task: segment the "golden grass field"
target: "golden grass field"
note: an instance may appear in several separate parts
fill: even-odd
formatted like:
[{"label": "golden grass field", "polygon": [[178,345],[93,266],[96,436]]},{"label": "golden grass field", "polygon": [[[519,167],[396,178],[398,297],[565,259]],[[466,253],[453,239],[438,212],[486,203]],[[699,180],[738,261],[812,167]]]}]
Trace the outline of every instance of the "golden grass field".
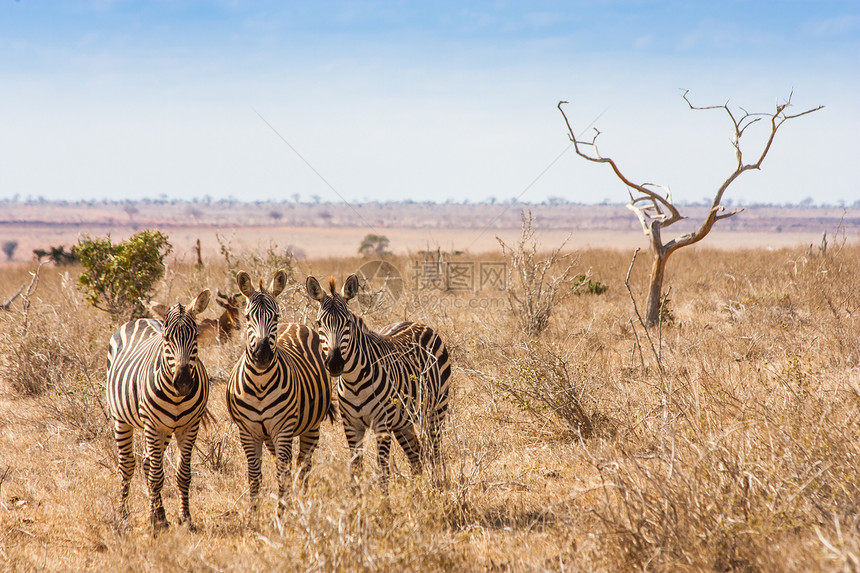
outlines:
[{"label": "golden grass field", "polygon": [[[28,312],[19,298],[0,318],[0,565],[3,571],[235,571],[858,571],[860,559],[860,243],[832,241],[825,252],[806,243],[750,248],[708,246],[710,236],[702,245],[676,253],[667,267],[671,320],[649,334],[641,328],[625,285],[632,250],[583,247],[572,241],[573,270],[610,287],[606,293],[569,295],[555,305],[547,331],[527,338],[504,293],[486,291],[454,293],[407,288],[394,306],[364,314],[373,327],[408,318],[432,325],[446,340],[453,362],[451,410],[443,438],[443,480],[410,476],[405,458],[397,447],[390,497],[380,497],[373,455],[367,457],[357,489],[350,485],[346,442],[339,424],[325,422],[307,492],[294,491],[282,520],[276,520],[274,462],[266,457],[261,520],[248,524],[246,463],[224,403],[225,379],[242,350],[242,340],[200,350],[213,381],[210,408],[215,420],[199,435],[193,461],[191,509],[198,531],[176,526],[178,507],[174,458],[168,463],[165,503],[172,529],[154,538],[149,530],[147,489],[139,468],[132,483],[130,524],[121,524],[116,450],[104,408],[105,355],[114,325],[106,314],[89,307],[74,284],[79,267],[43,267]],[[204,270],[171,256],[155,297],[164,303],[187,302],[203,287],[234,291],[236,267],[269,280],[275,269],[264,253],[236,249],[233,269],[220,256],[206,256]],[[307,274],[343,278],[367,261],[356,257],[326,258],[311,252],[292,269],[293,287],[281,297],[282,319],[311,323],[315,310],[299,288]],[[6,298],[28,281],[32,265],[6,266],[0,275],[0,298]],[[630,275],[630,287],[642,309],[650,260],[641,252]],[[491,244],[464,255],[459,261],[502,262],[501,250]],[[400,254],[387,259],[411,278],[415,257]],[[581,405],[593,431],[585,432],[570,413],[572,405]],[[545,251],[559,245],[559,237],[541,235]]]}]

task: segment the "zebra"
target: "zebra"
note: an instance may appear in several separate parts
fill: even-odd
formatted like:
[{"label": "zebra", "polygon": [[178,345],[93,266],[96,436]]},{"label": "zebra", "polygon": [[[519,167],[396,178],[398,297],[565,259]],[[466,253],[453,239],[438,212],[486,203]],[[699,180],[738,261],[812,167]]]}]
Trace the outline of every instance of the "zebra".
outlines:
[{"label": "zebra", "polygon": [[440,336],[428,326],[413,322],[398,322],[375,332],[366,325],[363,319],[350,311],[348,303],[359,291],[359,280],[352,274],[345,281],[340,295],[336,293],[334,276],[329,279],[329,293],[325,292],[315,277],[306,278],[306,290],[310,297],[320,303],[316,323],[322,339],[326,366],[332,377],[340,377],[336,387],[342,420],[351,456],[351,467],[354,477],[360,472],[362,461],[360,446],[368,427],[376,434],[377,452],[383,492],[387,492],[391,438],[392,434],[404,451],[415,475],[421,472],[424,455],[416,430],[416,424],[429,441],[432,452],[430,458],[437,465],[440,460],[440,427],[446,415],[449,401],[449,380],[451,369],[448,352]]},{"label": "zebra", "polygon": [[268,289],[264,289],[262,279],[255,290],[249,274],[241,270],[237,275],[237,282],[241,293],[245,296],[246,342],[245,351],[233,369],[228,382],[226,402],[230,416],[239,429],[240,440],[247,459],[250,490],[249,516],[256,515],[261,481],[262,444],[276,457],[279,491],[278,515],[282,513],[286,500],[285,495],[291,476],[293,438],[299,436],[298,466],[300,483],[305,487],[312,462],[312,455],[319,441],[321,423],[327,415],[331,416],[331,382],[324,365],[319,336],[315,331],[301,324],[287,324],[277,337],[279,312],[276,298],[285,288],[288,276],[282,269],[275,274]]},{"label": "zebra", "polygon": [[144,472],[148,480],[150,496],[150,522],[155,532],[169,526],[165,513],[161,493],[164,484],[163,455],[172,435],[176,436],[180,457],[177,480],[181,496],[181,522],[193,530],[189,506],[189,494],[191,474],[191,455],[209,395],[209,378],[203,363],[198,357],[198,328],[195,317],[204,311],[209,303],[210,291],[206,288],[186,306],[177,304],[169,308],[162,304],[152,303],[151,310],[160,319],[139,319],[120,326],[110,340],[107,363],[106,396],[119,455],[119,467],[122,480],[120,502],[123,521],[129,517],[128,504],[130,484],[135,468],[133,445],[134,429],[143,430],[145,442]]}]

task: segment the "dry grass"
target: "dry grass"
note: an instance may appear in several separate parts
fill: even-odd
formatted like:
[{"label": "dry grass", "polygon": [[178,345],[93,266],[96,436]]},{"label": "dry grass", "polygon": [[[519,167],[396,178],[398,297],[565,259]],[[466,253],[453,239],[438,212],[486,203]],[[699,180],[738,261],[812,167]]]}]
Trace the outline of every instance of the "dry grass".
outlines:
[{"label": "dry grass", "polygon": [[[274,463],[265,461],[263,520],[246,524],[246,463],[224,405],[224,382],[241,349],[241,341],[201,350],[214,383],[210,406],[215,420],[199,437],[194,458],[191,507],[199,532],[176,527],[154,539],[147,526],[146,487],[139,471],[132,484],[130,528],[122,528],[118,514],[119,481],[113,444],[103,410],[104,358],[112,326],[106,314],[90,309],[59,270],[46,267],[24,332],[19,301],[0,317],[0,567],[11,571],[56,570],[520,571],[525,570],[787,571],[794,570],[857,571],[860,561],[860,246],[852,244],[811,257],[805,249],[734,251],[693,248],[676,255],[668,268],[674,323],[653,334],[653,349],[636,321],[624,283],[630,252],[580,250],[577,270],[611,287],[606,294],[567,297],[553,312],[548,328],[537,339],[524,336],[499,293],[472,305],[407,291],[395,307],[366,317],[376,327],[406,317],[431,323],[446,339],[455,366],[451,410],[443,441],[446,482],[437,487],[427,475],[413,480],[401,451],[394,456],[396,471],[388,501],[377,495],[375,465],[369,457],[357,493],[348,484],[347,446],[341,429],[326,422],[307,493],[294,495],[282,522],[274,520]],[[173,263],[159,289],[160,301],[186,300],[203,286],[235,291],[227,266],[213,259],[203,271]],[[307,260],[295,271],[298,282],[281,301],[285,319],[310,321],[309,308],[299,289],[305,273],[342,278],[362,264],[357,259]],[[513,389],[539,391],[545,381],[561,409],[518,398]],[[0,279],[0,293],[12,293],[28,279],[25,270],[8,269]],[[564,406],[574,399],[593,430],[565,421]],[[172,479],[164,486],[168,517],[175,524],[179,497]],[[633,293],[645,293],[647,269],[639,262],[630,277]],[[392,261],[410,277],[410,260],[398,257]],[[272,273],[260,259],[256,270]]]}]

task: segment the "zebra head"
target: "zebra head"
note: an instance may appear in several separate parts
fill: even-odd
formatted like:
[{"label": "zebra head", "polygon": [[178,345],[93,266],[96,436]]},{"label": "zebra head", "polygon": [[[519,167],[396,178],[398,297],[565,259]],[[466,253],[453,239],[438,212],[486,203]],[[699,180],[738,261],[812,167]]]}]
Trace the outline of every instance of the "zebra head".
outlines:
[{"label": "zebra head", "polygon": [[333,276],[329,280],[329,293],[325,292],[315,277],[309,276],[306,280],[306,287],[308,295],[320,304],[316,324],[319,330],[323,348],[326,355],[325,360],[326,366],[331,375],[335,377],[341,375],[348,357],[354,316],[349,309],[347,302],[359,292],[359,282],[354,273],[345,280],[340,296],[335,289],[335,280]]},{"label": "zebra head", "polygon": [[287,281],[287,274],[282,270],[278,270],[272,280],[268,290],[263,287],[262,278],[259,283],[259,289],[255,289],[249,274],[244,271],[237,272],[237,283],[241,293],[248,299],[245,309],[246,329],[246,356],[257,370],[264,370],[270,367],[275,358],[277,331],[279,312],[276,298],[285,288]]},{"label": "zebra head", "polygon": [[210,291],[205,289],[185,307],[179,303],[169,308],[161,303],[152,303],[150,309],[162,320],[162,363],[166,370],[167,375],[162,378],[167,380],[176,394],[185,397],[194,389],[193,373],[197,365],[198,355],[198,327],[195,317],[207,308],[210,297]]}]

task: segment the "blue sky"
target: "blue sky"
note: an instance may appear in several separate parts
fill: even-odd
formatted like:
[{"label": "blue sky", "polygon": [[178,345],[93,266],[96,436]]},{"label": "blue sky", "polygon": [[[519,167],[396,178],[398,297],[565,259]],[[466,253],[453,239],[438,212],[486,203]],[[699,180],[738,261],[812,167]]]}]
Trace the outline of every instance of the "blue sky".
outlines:
[{"label": "blue sky", "polygon": [[[596,119],[603,154],[614,157],[632,180],[670,185],[677,201],[698,201],[710,196],[733,167],[728,118],[719,112],[692,112],[680,97],[683,87],[700,106],[730,102],[752,111],[769,111],[792,90],[795,111],[825,104],[823,111],[784,124],[761,172],[745,174],[726,195],[735,202],[798,202],[809,196],[819,203],[856,202],[860,191],[852,172],[860,157],[860,8],[857,0],[666,2],[625,1],[563,2],[182,2],[0,0],[0,198],[93,199],[227,197],[256,200],[320,197],[324,201],[510,199],[538,202],[554,195],[578,202],[625,201],[627,192],[606,167],[587,163],[573,154],[556,103],[564,98],[575,129],[582,132]],[[749,133],[750,156],[761,143]]]}]

